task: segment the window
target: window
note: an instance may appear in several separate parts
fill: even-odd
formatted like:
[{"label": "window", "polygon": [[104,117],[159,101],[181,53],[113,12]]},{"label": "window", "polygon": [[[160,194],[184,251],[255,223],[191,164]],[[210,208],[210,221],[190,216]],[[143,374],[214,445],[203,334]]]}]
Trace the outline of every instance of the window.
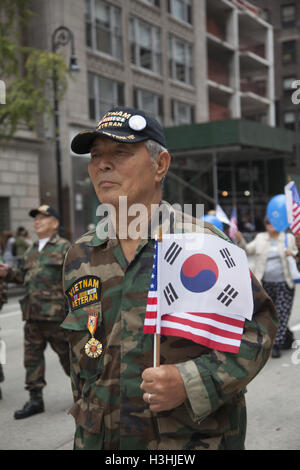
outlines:
[{"label": "window", "polygon": [[283,28],[287,28],[294,27],[296,24],[296,5],[294,4],[289,4],[287,5],[283,5],[281,8],[281,20],[282,26]]},{"label": "window", "polygon": [[287,94],[295,90],[292,85],[294,84],[292,83],[298,79],[294,76],[292,77],[287,77],[283,78],[283,89],[284,93],[288,93]]},{"label": "window", "polygon": [[168,0],[168,10],[171,15],[180,20],[188,23],[192,24],[192,0]]},{"label": "window", "polygon": [[10,209],[9,211],[10,205],[10,199],[7,197],[0,197],[0,231],[6,230],[10,230]]},{"label": "window", "polygon": [[287,111],[289,112],[285,112],[283,116],[284,123],[284,127],[291,130],[295,130],[295,125],[296,119],[295,112],[291,111]]},{"label": "window", "polygon": [[192,124],[194,121],[194,106],[189,104],[178,101],[172,98],[171,103],[171,107],[172,125],[179,126],[177,125]]},{"label": "window", "polygon": [[144,1],[146,3],[150,4],[157,7],[160,7],[160,0],[141,0]]},{"label": "window", "polygon": [[261,15],[263,20],[267,22],[271,22],[271,17],[270,10],[266,8],[265,8],[261,10]]},{"label": "window", "polygon": [[286,41],[282,43],[282,63],[285,65],[292,63],[295,63],[296,59],[296,41],[292,40],[293,41]]},{"label": "window", "polygon": [[88,85],[89,107],[89,118],[95,120],[99,119],[103,114],[111,108],[118,105],[124,105],[124,85],[114,80],[105,78],[94,74],[89,72],[88,77]]},{"label": "window", "polygon": [[193,84],[193,70],[192,49],[192,45],[191,45],[185,41],[174,36],[170,35],[169,38],[169,71],[170,77],[176,80],[189,84]]},{"label": "window", "polygon": [[85,0],[85,25],[86,41],[86,45],[91,48],[92,48],[93,41],[92,38],[92,23],[91,4],[91,0]]},{"label": "window", "polygon": [[138,66],[152,71],[158,74],[161,74],[161,34],[159,28],[136,17],[132,17],[130,20],[130,36],[131,58],[132,63]]},{"label": "window", "polygon": [[163,102],[162,97],[149,91],[135,88],[133,91],[134,95],[134,107],[137,108],[142,109],[147,112],[151,114],[163,125],[164,116],[163,107]]},{"label": "window", "polygon": [[86,0],[86,6],[85,20],[86,28],[86,45],[91,48],[110,55],[120,60],[123,58],[122,43],[121,13],[121,9],[109,4],[103,0]]}]

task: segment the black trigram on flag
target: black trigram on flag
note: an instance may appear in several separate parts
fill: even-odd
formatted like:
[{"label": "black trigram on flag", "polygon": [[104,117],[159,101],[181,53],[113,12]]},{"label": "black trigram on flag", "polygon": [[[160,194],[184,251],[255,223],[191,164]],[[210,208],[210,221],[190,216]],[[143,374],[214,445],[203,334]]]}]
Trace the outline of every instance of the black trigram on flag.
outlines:
[{"label": "black trigram on flag", "polygon": [[165,261],[172,265],[182,250],[182,246],[181,248],[176,242],[173,242],[170,246],[166,252],[164,257]]},{"label": "black trigram on flag", "polygon": [[236,266],[234,261],[228,249],[229,248],[225,248],[221,250],[220,251],[220,252],[228,268],[232,268],[232,267]]},{"label": "black trigram on flag", "polygon": [[238,293],[233,287],[228,284],[225,288],[220,294],[217,299],[223,303],[227,308],[236,297],[237,297]]},{"label": "black trigram on flag", "polygon": [[164,295],[169,306],[176,300],[178,299],[178,296],[171,283],[168,283],[164,290],[163,291]]}]

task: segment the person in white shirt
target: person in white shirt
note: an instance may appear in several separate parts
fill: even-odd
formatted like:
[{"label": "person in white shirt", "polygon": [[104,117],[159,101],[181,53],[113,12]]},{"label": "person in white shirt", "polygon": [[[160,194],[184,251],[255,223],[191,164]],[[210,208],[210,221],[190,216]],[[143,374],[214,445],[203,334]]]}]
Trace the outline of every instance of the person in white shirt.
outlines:
[{"label": "person in white shirt", "polygon": [[16,411],[14,415],[15,419],[22,419],[44,411],[43,389],[46,385],[45,374],[45,361],[44,352],[48,343],[55,351],[66,374],[70,374],[69,347],[64,331],[60,327],[60,323],[65,319],[65,304],[62,283],[62,267],[66,253],[70,246],[70,242],[58,235],[59,223],[59,216],[53,207],[46,205],[42,205],[37,209],[33,209],[28,214],[34,219],[33,226],[38,239],[25,253],[20,268],[12,268],[0,262],[0,276],[8,282],[14,282],[25,285],[25,297],[20,301],[24,322],[24,364],[26,372],[25,387],[29,392],[29,400],[22,409]]},{"label": "person in white shirt", "polygon": [[294,234],[280,232],[279,234],[266,216],[264,221],[266,232],[260,233],[251,242],[247,244],[242,236],[241,232],[237,232],[236,237],[239,246],[245,249],[248,255],[255,255],[253,271],[258,280],[261,281],[264,288],[272,300],[276,308],[277,312],[279,325],[272,352],[272,357],[277,358],[281,356],[281,349],[286,349],[287,340],[289,337],[289,348],[292,342],[290,330],[288,328],[288,323],[291,311],[295,290],[293,281],[289,269],[287,258],[289,256],[296,256],[298,251],[296,246]]}]

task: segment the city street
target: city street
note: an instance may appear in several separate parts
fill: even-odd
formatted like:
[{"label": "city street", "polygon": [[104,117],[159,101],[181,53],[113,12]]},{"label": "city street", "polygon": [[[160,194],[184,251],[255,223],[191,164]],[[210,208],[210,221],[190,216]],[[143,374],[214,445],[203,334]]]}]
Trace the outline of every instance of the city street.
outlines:
[{"label": "city street", "polygon": [[[14,410],[21,408],[29,396],[24,389],[23,347],[23,325],[17,297],[12,297],[0,313],[1,337],[6,343],[7,351],[7,363],[4,367],[5,382],[1,384],[3,398],[0,402],[0,450],[72,450],[72,438],[74,430],[73,418],[66,413],[72,405],[72,397],[69,379],[65,376],[55,353],[48,347],[46,351],[46,374],[47,386],[44,393],[46,412],[23,420],[17,421],[13,419]],[[300,402],[299,398],[300,382],[300,345],[297,350],[283,351],[282,357],[278,359],[270,359],[266,367],[250,384],[246,396],[248,408],[248,428],[246,446],[247,450],[300,450]],[[296,295],[290,324],[300,344],[300,285],[296,286]]]},{"label": "city street", "polygon": [[[24,388],[25,370],[23,366],[23,323],[17,297],[12,297],[0,312],[1,339],[5,341],[6,347],[6,363],[4,367],[5,380],[1,385],[3,398],[0,402],[0,450],[51,450],[64,448],[66,443],[71,443],[74,432],[74,420],[67,412],[73,404],[70,382],[59,363],[58,357],[48,345],[46,352],[46,377],[47,385],[44,390],[45,412],[23,420],[15,420],[13,416],[15,410],[23,407],[29,396]],[[72,443],[65,448],[72,449]]]}]

